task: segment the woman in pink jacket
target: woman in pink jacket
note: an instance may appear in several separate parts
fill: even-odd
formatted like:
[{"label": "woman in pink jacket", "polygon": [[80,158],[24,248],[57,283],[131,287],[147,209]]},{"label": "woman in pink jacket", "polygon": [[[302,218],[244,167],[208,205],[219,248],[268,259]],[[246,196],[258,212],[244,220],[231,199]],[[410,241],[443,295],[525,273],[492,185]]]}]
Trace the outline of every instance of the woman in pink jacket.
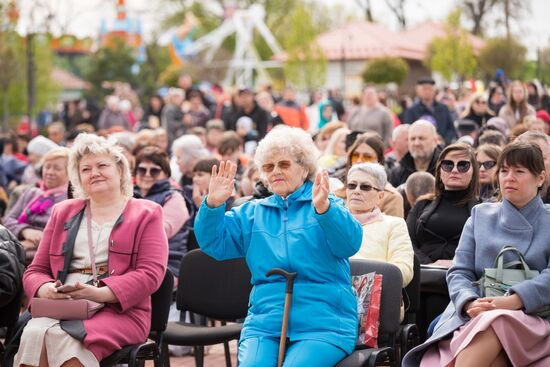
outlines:
[{"label": "woman in pink jacket", "polygon": [[[55,206],[34,260],[24,275],[24,288],[28,297],[85,299],[105,303],[105,307],[88,320],[62,321],[46,317],[31,319],[23,331],[19,350],[15,358],[15,366],[98,366],[102,359],[126,345],[136,344],[145,341],[149,332],[151,312],[150,296],[161,284],[167,265],[168,245],[162,219],[162,208],[154,202],[132,199],[132,184],[128,162],[114,141],[87,134],[82,134],[76,139],[69,158],[69,176],[74,188],[77,199],[63,201]],[[98,287],[91,285],[92,272],[88,246],[87,221],[85,209],[88,204],[91,210],[91,234],[96,266],[100,281]],[[62,284],[72,284],[78,289],[63,293],[57,289]]]}]

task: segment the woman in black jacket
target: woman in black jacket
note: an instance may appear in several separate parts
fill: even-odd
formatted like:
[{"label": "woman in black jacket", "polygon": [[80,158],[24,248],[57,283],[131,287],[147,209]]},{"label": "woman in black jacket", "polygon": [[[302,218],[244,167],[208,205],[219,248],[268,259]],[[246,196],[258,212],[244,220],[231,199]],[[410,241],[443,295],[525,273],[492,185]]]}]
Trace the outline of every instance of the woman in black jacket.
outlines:
[{"label": "woman in black jacket", "polygon": [[441,265],[448,266],[454,255],[464,225],[470,214],[471,208],[478,203],[479,187],[478,178],[479,170],[473,149],[466,144],[458,143],[447,146],[441,154],[436,165],[436,185],[435,194],[430,195],[423,199],[418,201],[409,214],[407,220],[408,229],[414,249],[422,264],[430,264],[435,263]]}]

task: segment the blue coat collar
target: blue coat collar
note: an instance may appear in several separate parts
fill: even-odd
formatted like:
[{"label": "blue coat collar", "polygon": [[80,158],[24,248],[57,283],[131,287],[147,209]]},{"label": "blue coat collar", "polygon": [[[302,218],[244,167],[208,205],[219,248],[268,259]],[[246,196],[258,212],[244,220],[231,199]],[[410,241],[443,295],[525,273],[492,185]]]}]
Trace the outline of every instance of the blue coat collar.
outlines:
[{"label": "blue coat collar", "polygon": [[[312,200],[312,188],[313,184],[310,180],[306,180],[302,186],[301,186],[294,192],[287,197],[287,204],[289,207],[293,203],[299,201],[308,201]],[[259,200],[259,204],[266,206],[276,207],[281,208],[285,207],[284,199],[279,195],[273,194],[272,196]]]},{"label": "blue coat collar", "polygon": [[544,209],[544,205],[540,195],[536,195],[531,201],[522,208],[518,209],[511,203],[507,200],[503,198],[502,206],[501,219],[505,227],[512,229],[523,230],[530,228],[534,225],[540,214],[540,211]]}]

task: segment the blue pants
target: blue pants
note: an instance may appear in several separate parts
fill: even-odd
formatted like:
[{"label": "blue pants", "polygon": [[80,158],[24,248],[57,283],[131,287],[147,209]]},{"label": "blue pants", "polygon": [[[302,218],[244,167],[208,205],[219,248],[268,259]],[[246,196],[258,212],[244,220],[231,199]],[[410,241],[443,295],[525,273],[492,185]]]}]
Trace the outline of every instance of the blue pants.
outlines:
[{"label": "blue pants", "polygon": [[[287,344],[287,348],[283,365],[285,367],[301,367],[305,366],[326,367],[332,367],[346,357],[346,353],[338,347],[324,342],[312,340],[301,340]],[[263,337],[251,338],[241,341],[238,351],[238,355],[239,367],[275,367],[277,363],[279,344],[279,338]]]}]

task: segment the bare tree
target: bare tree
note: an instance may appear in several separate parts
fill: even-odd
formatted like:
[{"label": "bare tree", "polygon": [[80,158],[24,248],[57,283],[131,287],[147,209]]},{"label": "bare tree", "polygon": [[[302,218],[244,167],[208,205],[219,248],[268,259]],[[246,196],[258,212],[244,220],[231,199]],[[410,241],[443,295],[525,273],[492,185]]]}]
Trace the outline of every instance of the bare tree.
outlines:
[{"label": "bare tree", "polygon": [[405,7],[406,0],[385,0],[385,3],[396,17],[400,25],[401,29],[406,29],[407,24],[404,7]]},{"label": "bare tree", "polygon": [[523,16],[530,13],[530,3],[526,1],[518,0],[498,0],[501,4],[503,11],[503,17],[507,38],[511,37],[511,21],[513,20],[517,21],[522,20]]},{"label": "bare tree", "polygon": [[371,0],[355,0],[355,3],[364,11],[365,15],[365,19],[369,22],[373,22],[374,20],[372,13],[371,4]]},{"label": "bare tree", "polygon": [[475,35],[482,36],[484,32],[484,21],[485,17],[497,4],[500,0],[463,0],[462,5],[464,11],[464,15],[471,20],[473,24],[471,32]]}]

